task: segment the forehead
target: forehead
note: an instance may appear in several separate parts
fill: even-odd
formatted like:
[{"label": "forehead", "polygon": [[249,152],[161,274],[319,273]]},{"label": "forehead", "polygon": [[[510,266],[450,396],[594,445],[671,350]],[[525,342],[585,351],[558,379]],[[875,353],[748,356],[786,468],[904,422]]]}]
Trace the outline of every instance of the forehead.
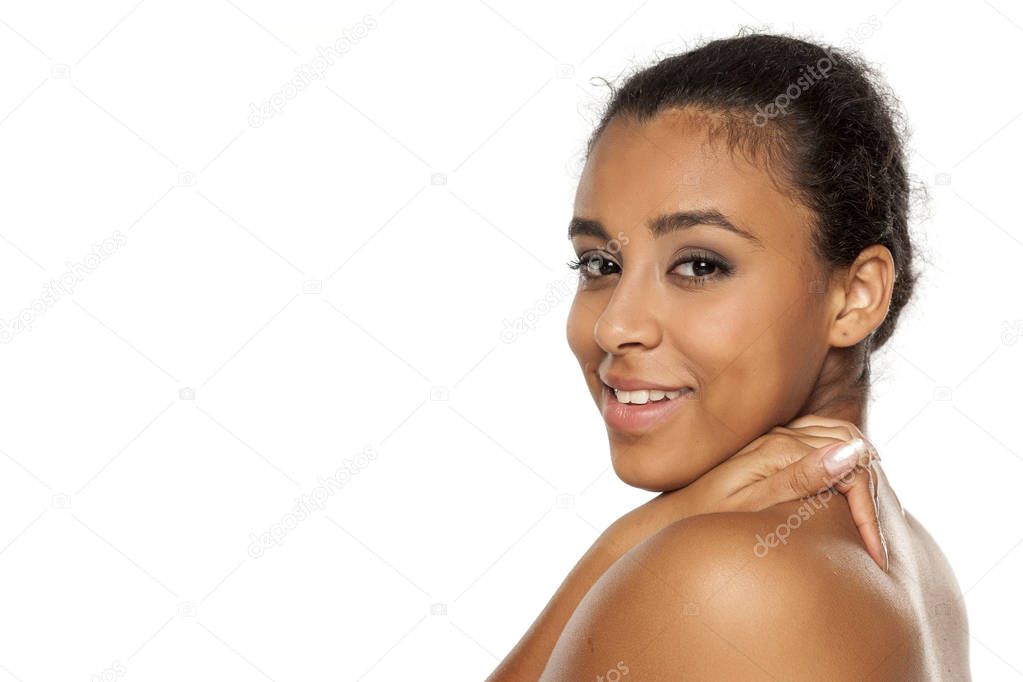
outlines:
[{"label": "forehead", "polygon": [[729,151],[722,138],[711,140],[708,134],[713,115],[687,110],[668,110],[641,124],[628,117],[614,117],[600,135],[584,168],[576,194],[574,212],[576,216],[597,219],[604,223],[612,234],[621,229],[633,235],[654,216],[680,210],[717,209],[767,244],[792,247],[806,243],[812,213],[782,186],[767,169],[745,157],[741,150]]}]

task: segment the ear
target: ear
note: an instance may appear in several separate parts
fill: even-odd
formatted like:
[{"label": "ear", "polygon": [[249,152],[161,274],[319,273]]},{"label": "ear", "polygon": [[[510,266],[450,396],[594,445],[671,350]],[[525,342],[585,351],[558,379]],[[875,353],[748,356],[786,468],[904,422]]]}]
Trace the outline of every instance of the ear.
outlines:
[{"label": "ear", "polygon": [[883,322],[888,312],[896,274],[893,257],[886,246],[875,244],[863,250],[854,262],[833,282],[834,315],[828,342],[835,347],[846,347],[854,345],[866,337]]}]

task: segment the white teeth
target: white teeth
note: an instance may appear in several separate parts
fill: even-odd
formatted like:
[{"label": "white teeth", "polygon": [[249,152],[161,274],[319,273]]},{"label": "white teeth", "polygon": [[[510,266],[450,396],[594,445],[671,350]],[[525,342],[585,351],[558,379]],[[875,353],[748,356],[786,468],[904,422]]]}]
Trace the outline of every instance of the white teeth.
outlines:
[{"label": "white teeth", "polygon": [[637,404],[644,404],[665,399],[672,400],[680,396],[684,390],[675,390],[666,392],[658,390],[648,390],[644,389],[631,391],[626,391],[617,389],[613,389],[617,400],[622,403]]}]

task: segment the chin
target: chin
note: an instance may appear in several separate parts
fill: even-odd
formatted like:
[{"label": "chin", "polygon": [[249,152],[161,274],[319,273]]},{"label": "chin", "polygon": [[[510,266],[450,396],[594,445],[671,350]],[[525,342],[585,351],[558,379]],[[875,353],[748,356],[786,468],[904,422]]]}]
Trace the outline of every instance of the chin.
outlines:
[{"label": "chin", "polygon": [[629,486],[653,492],[663,492],[675,490],[689,484],[698,477],[699,473],[679,469],[679,461],[666,461],[661,458],[649,456],[649,448],[639,448],[635,455],[646,450],[647,456],[632,456],[631,448],[612,447],[612,466],[618,478]]}]

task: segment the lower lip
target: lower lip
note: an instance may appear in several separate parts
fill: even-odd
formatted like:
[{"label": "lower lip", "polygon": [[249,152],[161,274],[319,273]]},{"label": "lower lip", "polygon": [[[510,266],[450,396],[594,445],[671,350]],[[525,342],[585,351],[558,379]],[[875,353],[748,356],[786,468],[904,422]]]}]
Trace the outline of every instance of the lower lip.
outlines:
[{"label": "lower lip", "polygon": [[601,411],[606,423],[614,430],[628,432],[645,431],[668,419],[680,409],[686,401],[690,400],[693,391],[687,388],[681,396],[671,400],[665,399],[644,404],[630,404],[618,402],[612,389],[602,383]]}]

